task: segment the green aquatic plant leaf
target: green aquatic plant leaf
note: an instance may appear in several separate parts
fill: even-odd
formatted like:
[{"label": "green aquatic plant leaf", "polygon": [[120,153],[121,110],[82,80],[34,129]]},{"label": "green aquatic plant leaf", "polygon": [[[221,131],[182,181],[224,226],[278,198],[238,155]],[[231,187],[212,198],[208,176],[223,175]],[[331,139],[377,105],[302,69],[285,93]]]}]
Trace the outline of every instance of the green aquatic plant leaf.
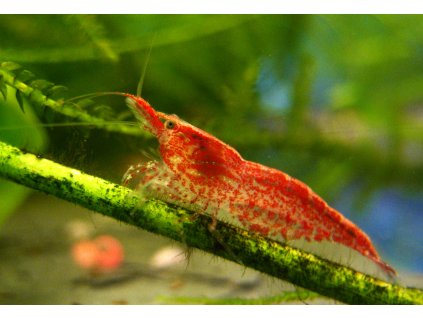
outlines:
[{"label": "green aquatic plant leaf", "polygon": [[2,74],[0,74],[0,91],[2,95],[4,100],[6,101],[7,99],[7,87]]},{"label": "green aquatic plant leaf", "polygon": [[1,68],[2,68],[9,71],[15,71],[22,68],[22,66],[17,63],[9,61],[5,61],[0,64]]},{"label": "green aquatic plant leaf", "polygon": [[94,105],[95,103],[96,102],[92,99],[90,98],[86,98],[79,100],[74,103],[81,109],[85,109],[90,107]]},{"label": "green aquatic plant leaf", "polygon": [[17,80],[25,83],[29,81],[35,77],[35,75],[31,72],[27,70],[23,70],[17,74],[16,79]]},{"label": "green aquatic plant leaf", "polygon": [[68,90],[69,89],[65,86],[61,85],[54,85],[54,86],[48,89],[47,89],[45,93],[47,97],[55,99],[63,97],[64,95]]},{"label": "green aquatic plant leaf", "polygon": [[43,92],[50,89],[54,87],[54,83],[51,82],[43,79],[38,79],[33,81],[29,84],[35,89],[37,89]]},{"label": "green aquatic plant leaf", "polygon": [[18,90],[16,90],[16,99],[19,105],[19,106],[23,113],[25,113],[24,106],[24,98],[22,92]]}]

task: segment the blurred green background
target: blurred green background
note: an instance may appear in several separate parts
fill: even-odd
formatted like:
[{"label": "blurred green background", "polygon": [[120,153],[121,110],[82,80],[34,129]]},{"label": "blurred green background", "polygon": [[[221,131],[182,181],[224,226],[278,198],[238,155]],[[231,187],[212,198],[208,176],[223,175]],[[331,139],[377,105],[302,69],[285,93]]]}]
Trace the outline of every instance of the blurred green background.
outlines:
[{"label": "blurred green background", "polygon": [[[147,64],[142,94],[157,110],[174,114],[209,132],[238,149],[243,157],[282,170],[304,182],[368,233],[385,260],[400,269],[423,272],[423,32],[423,16],[323,15],[269,15],[261,16],[239,15],[80,15],[76,16],[8,15],[0,17],[0,61],[14,61],[39,78],[67,87],[66,98],[88,93],[114,91],[135,93],[142,72]],[[153,139],[73,124],[75,120],[26,102],[22,113],[10,88],[7,103],[0,96],[0,139],[57,161],[105,178],[118,182],[129,165],[145,158],[141,151],[157,147]],[[74,109],[110,121],[133,120],[120,97],[93,98],[94,103],[76,103]],[[0,222],[4,222],[23,201],[28,191],[0,180]],[[39,124],[67,123],[65,127],[48,127]]]}]

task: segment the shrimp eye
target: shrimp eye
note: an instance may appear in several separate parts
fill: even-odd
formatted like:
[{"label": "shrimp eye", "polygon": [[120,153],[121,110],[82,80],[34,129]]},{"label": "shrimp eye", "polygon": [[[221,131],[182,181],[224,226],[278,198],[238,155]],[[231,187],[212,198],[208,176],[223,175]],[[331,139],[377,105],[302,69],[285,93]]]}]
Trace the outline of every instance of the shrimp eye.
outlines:
[{"label": "shrimp eye", "polygon": [[173,121],[167,120],[165,123],[166,130],[167,129],[174,129],[176,125]]}]

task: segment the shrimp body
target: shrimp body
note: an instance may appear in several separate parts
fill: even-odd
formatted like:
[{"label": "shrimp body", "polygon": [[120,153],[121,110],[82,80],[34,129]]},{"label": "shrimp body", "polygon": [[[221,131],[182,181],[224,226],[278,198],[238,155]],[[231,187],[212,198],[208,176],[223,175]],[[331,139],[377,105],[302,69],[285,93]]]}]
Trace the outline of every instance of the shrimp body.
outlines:
[{"label": "shrimp body", "polygon": [[[305,184],[281,171],[253,162],[244,160],[236,150],[208,133],[197,128],[173,115],[169,115],[156,111],[142,98],[126,94],[128,104],[137,116],[142,127],[155,135],[159,143],[160,161],[153,161],[142,165],[136,170],[143,173],[140,187],[151,195],[194,211],[210,214],[213,218],[227,218],[247,229],[278,241],[285,241],[302,239],[319,242],[326,241],[338,243],[357,251],[374,262],[389,275],[395,275],[395,269],[382,261],[368,236],[354,224],[337,211],[331,207]],[[131,178],[133,174],[129,173],[127,178]]]}]

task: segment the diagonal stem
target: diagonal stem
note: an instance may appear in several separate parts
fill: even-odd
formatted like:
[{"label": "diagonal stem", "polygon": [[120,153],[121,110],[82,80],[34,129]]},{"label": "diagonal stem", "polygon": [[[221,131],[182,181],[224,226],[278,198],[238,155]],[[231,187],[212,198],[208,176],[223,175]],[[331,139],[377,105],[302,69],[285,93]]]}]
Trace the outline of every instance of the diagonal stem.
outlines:
[{"label": "diagonal stem", "polygon": [[342,302],[353,304],[423,304],[423,291],[419,289],[407,288],[385,282],[302,251],[248,232],[222,222],[217,223],[216,230],[225,244],[233,253],[229,253],[209,234],[208,227],[212,219],[206,215],[201,215],[193,221],[190,212],[178,207],[156,200],[143,201],[130,190],[97,177],[85,174],[78,170],[61,165],[49,160],[38,158],[33,154],[25,153],[10,145],[0,142],[0,176],[24,185],[78,204],[94,211],[151,232],[168,237],[230,260],[232,254],[244,265]]}]

